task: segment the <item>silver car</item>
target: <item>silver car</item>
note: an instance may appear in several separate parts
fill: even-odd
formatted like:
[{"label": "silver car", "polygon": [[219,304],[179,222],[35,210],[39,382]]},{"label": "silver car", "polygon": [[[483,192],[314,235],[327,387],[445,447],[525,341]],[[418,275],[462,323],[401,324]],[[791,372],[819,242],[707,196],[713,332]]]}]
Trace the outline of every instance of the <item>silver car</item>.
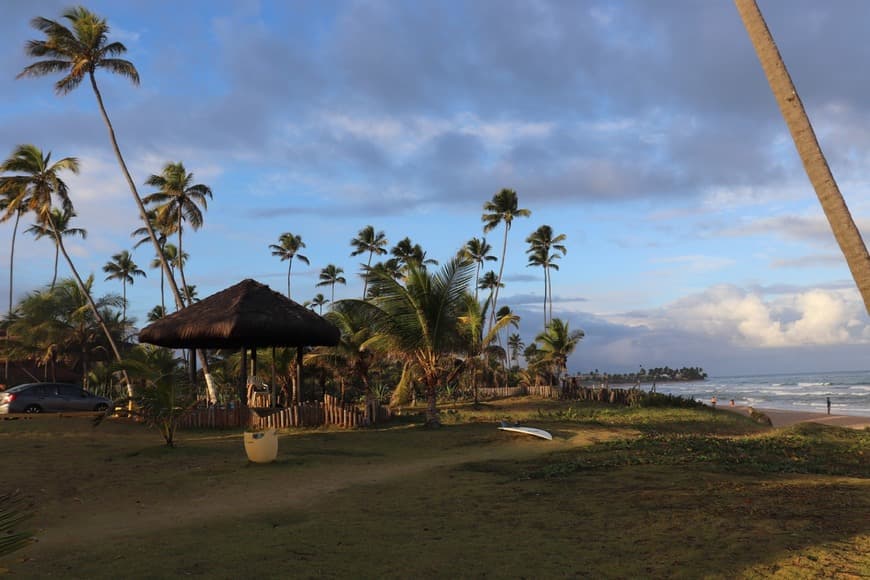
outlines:
[{"label": "silver car", "polygon": [[94,411],[103,412],[113,408],[113,402],[107,398],[94,395],[74,384],[56,383],[30,383],[16,386],[0,392],[0,414],[19,413],[65,412],[74,411]]}]

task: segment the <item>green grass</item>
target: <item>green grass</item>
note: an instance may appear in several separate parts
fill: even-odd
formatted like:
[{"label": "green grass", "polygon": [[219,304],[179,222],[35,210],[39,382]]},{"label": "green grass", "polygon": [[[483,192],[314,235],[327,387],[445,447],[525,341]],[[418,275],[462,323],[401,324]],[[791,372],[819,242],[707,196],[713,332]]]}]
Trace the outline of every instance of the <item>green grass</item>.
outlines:
[{"label": "green grass", "polygon": [[[2,561],[18,577],[87,578],[197,576],[215,578],[591,577],[636,578],[861,578],[870,572],[870,461],[870,433],[808,424],[773,431],[736,414],[699,409],[626,409],[521,399],[455,407],[441,430],[421,429],[411,410],[404,421],[385,428],[355,431],[309,430],[282,435],[276,464],[248,465],[239,433],[182,432],[177,450],[162,448],[159,434],[134,425],[108,424],[95,429],[74,420],[0,422],[0,448],[7,466],[2,477],[29,500],[40,543]],[[554,442],[498,432],[493,423],[507,418],[551,430]]]}]

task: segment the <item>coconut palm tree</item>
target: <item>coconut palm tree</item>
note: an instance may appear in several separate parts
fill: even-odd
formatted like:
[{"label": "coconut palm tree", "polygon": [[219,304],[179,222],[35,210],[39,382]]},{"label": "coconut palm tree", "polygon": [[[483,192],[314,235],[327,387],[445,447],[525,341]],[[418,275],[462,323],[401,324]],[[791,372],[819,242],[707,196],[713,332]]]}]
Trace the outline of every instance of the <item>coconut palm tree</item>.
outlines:
[{"label": "coconut palm tree", "polygon": [[[25,202],[24,210],[35,213],[39,222],[47,224],[61,253],[64,257],[81,291],[87,299],[90,308],[103,331],[117,361],[121,361],[120,352],[111,333],[66,250],[61,237],[52,220],[53,199],[57,198],[64,213],[74,213],[73,205],[68,193],[67,186],[60,176],[61,172],[69,171],[75,174],[80,170],[77,158],[67,157],[51,163],[51,153],[45,154],[35,145],[18,145],[13,153],[0,167],[5,172],[16,174],[4,178],[4,184],[15,184],[14,188],[19,194],[7,209],[20,207]],[[129,392],[132,396],[132,387],[125,373],[124,377]]]},{"label": "coconut palm tree", "polygon": [[518,364],[519,353],[525,348],[525,344],[521,337],[518,333],[512,333],[508,338],[507,343],[510,350],[510,355],[511,359],[515,366]]},{"label": "coconut palm tree", "polygon": [[323,314],[322,310],[324,305],[330,302],[323,294],[319,293],[315,295],[315,296],[310,303],[311,309],[315,308],[315,307],[319,309],[319,314]]},{"label": "coconut palm tree", "polygon": [[368,303],[355,300],[341,300],[334,304],[330,312],[325,317],[341,331],[339,343],[335,347],[314,349],[306,358],[312,360],[319,359],[330,362],[331,366],[339,365],[343,370],[343,374],[360,385],[365,395],[366,403],[365,417],[368,423],[373,423],[376,419],[373,402],[375,400],[369,379],[369,371],[375,361],[375,350],[370,346],[375,335],[373,320],[378,311]]},{"label": "coconut palm tree", "polygon": [[735,0],[736,5],[779,107],[792,136],[793,141],[835,237],[845,258],[865,304],[865,308],[870,312],[870,255],[827,163],[804,107],[775,43],[755,0]]},{"label": "coconut palm tree", "polygon": [[331,286],[331,297],[330,302],[334,303],[334,289],[336,284],[346,284],[346,279],[340,275],[344,272],[343,269],[332,264],[330,264],[321,270],[319,277],[320,281],[315,286]]},{"label": "coconut palm tree", "polygon": [[491,304],[494,294],[496,287],[503,287],[504,285],[499,283],[498,277],[494,271],[489,271],[478,281],[477,288],[487,290],[489,290],[490,294],[488,300]]},{"label": "coconut palm tree", "polygon": [[549,365],[552,370],[557,385],[562,373],[567,371],[567,359],[586,334],[581,330],[570,331],[568,322],[554,317],[545,331],[538,335],[535,340],[539,345],[536,352],[540,361]]},{"label": "coconut palm tree", "polygon": [[[160,269],[161,306],[164,312],[166,311],[165,302],[165,274],[162,267],[163,262],[169,259],[165,250],[168,240],[168,234],[165,229],[157,221],[157,215],[155,210],[147,210],[147,218],[150,225],[157,236],[157,239],[160,255],[156,255],[149,265],[150,269]],[[131,233],[131,237],[138,238],[133,246],[134,250],[143,244],[150,242],[150,238],[148,234],[147,230],[144,226],[136,229]],[[169,263],[170,271],[174,272],[172,264]]]},{"label": "coconut palm tree", "polygon": [[293,234],[289,232],[285,232],[279,236],[278,244],[272,244],[268,247],[272,250],[272,256],[279,256],[281,261],[288,261],[287,284],[287,298],[291,297],[290,285],[292,264],[294,257],[307,264],[311,264],[307,257],[298,253],[301,248],[305,248],[306,244],[302,240],[301,236]]},{"label": "coconut palm tree", "polygon": [[[143,202],[154,206],[156,213],[156,221],[165,229],[168,234],[175,233],[178,239],[178,255],[184,258],[183,241],[183,225],[186,220],[194,231],[198,230],[203,222],[203,210],[207,208],[207,199],[212,197],[211,188],[202,184],[193,184],[194,174],[187,172],[182,162],[170,163],[165,165],[160,175],[153,174],[146,180],[145,184],[159,189],[145,198]],[[209,402],[216,402],[216,391],[210,375],[207,356],[204,350],[199,350],[199,356],[206,381]],[[178,261],[177,266],[182,285],[182,291],[179,295],[185,298],[179,302],[182,306],[193,301],[188,289],[194,287],[186,282],[183,259]],[[189,367],[190,371],[190,382],[195,384],[195,358],[192,354]],[[155,247],[159,252],[159,244],[155,242]],[[168,275],[172,275],[167,264]],[[173,278],[171,286],[176,285]]]},{"label": "coconut palm tree", "polygon": [[131,254],[126,250],[112,256],[112,259],[103,266],[103,271],[108,274],[104,280],[121,280],[123,292],[122,323],[126,328],[126,309],[127,305],[126,292],[126,285],[134,283],[136,277],[146,277],[145,272],[138,267],[133,260]]},{"label": "coconut palm tree", "polygon": [[[146,181],[146,185],[158,188],[157,191],[145,197],[143,202],[154,207],[156,214],[156,221],[164,226],[167,232],[177,234],[179,253],[183,255],[183,226],[186,221],[195,232],[203,225],[203,210],[207,209],[207,199],[212,198],[212,191],[206,184],[193,184],[194,174],[187,172],[182,162],[166,163],[160,175],[152,174]],[[183,268],[180,264],[178,269],[183,287],[188,287]],[[185,295],[185,303],[190,304],[190,297]]]},{"label": "coconut palm tree", "polygon": [[496,318],[496,322],[487,330],[485,330],[490,302],[489,298],[481,304],[472,294],[467,293],[464,298],[461,313],[458,317],[459,330],[464,345],[465,365],[470,372],[474,403],[479,404],[477,375],[482,357],[493,349],[503,350],[495,346],[499,332],[510,325],[517,325],[520,318],[508,310]]},{"label": "coconut palm tree", "polygon": [[[73,279],[60,279],[54,288],[31,293],[16,306],[17,315],[10,328],[18,343],[18,351],[23,357],[36,360],[38,365],[45,367],[47,380],[55,380],[54,372],[55,364],[59,362],[70,368],[80,368],[82,385],[88,387],[91,363],[105,357],[107,351],[105,338],[89,305],[86,294],[93,295],[94,276],[90,275],[84,282],[84,292]],[[122,306],[121,296],[112,294],[93,299],[115,338],[120,339],[122,324],[114,319],[114,309]]]},{"label": "coconut palm tree", "polygon": [[[543,225],[527,237],[526,242],[530,245],[526,251],[528,255],[528,266],[541,266],[544,270],[544,329],[548,324],[548,319],[552,318],[552,294],[550,269],[559,270],[558,266],[555,261],[566,254],[567,250],[563,243],[567,237],[564,233],[554,236],[551,226]],[[549,318],[547,310],[549,296]]]},{"label": "coconut palm tree", "polygon": [[[27,205],[26,199],[20,197],[17,184],[13,181],[8,181],[0,176],[0,210],[2,214],[0,218],[0,223],[7,221],[14,215],[15,217],[10,248],[9,282],[7,320],[11,318],[13,309],[14,269],[15,246],[20,219]],[[5,336],[5,346],[7,351],[4,366],[4,382],[8,384],[9,362],[9,332]],[[4,171],[0,166],[0,174]]]},{"label": "coconut palm tree", "polygon": [[467,242],[460,251],[461,257],[468,259],[476,264],[475,275],[474,296],[477,298],[480,279],[480,270],[486,261],[496,261],[498,258],[491,254],[492,248],[485,238],[480,238],[474,237]]},{"label": "coconut palm tree", "polygon": [[350,242],[354,249],[350,256],[356,256],[368,252],[369,254],[367,262],[363,269],[364,288],[362,296],[364,300],[367,296],[368,274],[370,272],[373,255],[383,255],[387,254],[386,246],[388,241],[383,231],[376,231],[372,225],[368,225],[359,231],[356,237]]},{"label": "coconut palm tree", "polygon": [[[492,307],[494,316],[497,308],[499,289],[502,283],[504,266],[506,258],[507,242],[509,232],[514,218],[519,217],[528,217],[532,214],[529,209],[518,208],[518,197],[516,191],[509,189],[503,189],[494,195],[492,199],[484,204],[482,219],[484,223],[484,233],[487,233],[503,223],[504,227],[504,234],[501,261],[498,276],[498,283],[495,287]],[[491,323],[495,320],[491,318]]]},{"label": "coconut palm tree", "polygon": [[427,400],[427,426],[441,426],[437,402],[437,393],[450,354],[462,350],[458,324],[469,282],[473,275],[473,263],[453,258],[437,272],[431,273],[421,264],[412,263],[408,266],[404,284],[378,271],[370,280],[375,294],[371,302],[379,310],[374,320],[381,346],[404,356],[406,363],[415,369],[425,388]]},{"label": "coconut palm tree", "polygon": [[408,236],[398,242],[391,250],[391,254],[395,257],[402,269],[405,269],[412,265],[420,266],[424,268],[428,265],[438,265],[437,260],[427,258],[427,254],[419,244],[414,244]]},{"label": "coconut palm tree", "polygon": [[[65,237],[78,236],[85,240],[87,236],[87,231],[82,228],[70,227],[70,220],[77,214],[64,212],[57,208],[51,208],[52,221],[60,236]],[[46,224],[36,223],[28,227],[25,231],[35,236],[36,240],[45,237],[53,237],[51,230]],[[53,273],[51,288],[54,288],[57,278],[59,254],[59,248],[55,244],[55,255]]]},{"label": "coconut palm tree", "polygon": [[[102,96],[96,81],[95,71],[102,69],[126,78],[138,87],[139,73],[130,61],[118,58],[126,52],[126,48],[121,42],[109,42],[110,28],[105,19],[80,6],[64,10],[62,17],[70,23],[69,28],[58,22],[42,17],[36,17],[30,22],[34,28],[45,34],[45,40],[30,40],[24,49],[29,57],[42,59],[24,68],[17,78],[28,77],[39,77],[59,73],[65,75],[54,84],[57,95],[65,95],[77,88],[86,76],[89,81],[108,132],[110,141],[120,167],[139,211],[140,216],[157,255],[161,257],[159,240],[147,217],[147,211],[125,162],[116,138],[113,126],[105,108]],[[183,299],[166,262],[161,263],[179,309],[183,304]]]},{"label": "coconut palm tree", "polygon": [[166,311],[164,305],[156,305],[147,315],[147,320],[150,322],[154,322],[166,316]]}]

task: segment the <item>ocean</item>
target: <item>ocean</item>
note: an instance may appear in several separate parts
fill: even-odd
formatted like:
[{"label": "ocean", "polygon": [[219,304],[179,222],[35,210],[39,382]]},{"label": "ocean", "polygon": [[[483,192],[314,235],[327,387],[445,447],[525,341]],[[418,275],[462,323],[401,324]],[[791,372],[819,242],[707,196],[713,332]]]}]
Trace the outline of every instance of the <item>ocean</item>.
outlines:
[{"label": "ocean", "polygon": [[[727,406],[732,398],[736,405],[773,409],[818,412],[826,413],[826,398],[831,397],[831,414],[838,414],[870,416],[870,371],[838,372],[756,375],[724,377],[710,377],[706,381],[690,382],[659,383],[655,386],[658,392],[680,395],[707,403],[716,395],[719,406]],[[652,384],[644,383],[642,387],[648,390]]]}]

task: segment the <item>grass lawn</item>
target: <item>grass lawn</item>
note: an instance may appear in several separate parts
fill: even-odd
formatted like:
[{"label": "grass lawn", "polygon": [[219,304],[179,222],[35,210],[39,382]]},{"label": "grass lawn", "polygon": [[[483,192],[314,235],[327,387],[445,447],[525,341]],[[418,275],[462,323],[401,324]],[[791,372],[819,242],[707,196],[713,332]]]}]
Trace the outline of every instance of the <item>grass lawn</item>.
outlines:
[{"label": "grass lawn", "polygon": [[[705,409],[629,409],[523,398],[445,409],[445,428],[427,431],[412,417],[380,429],[351,431],[303,430],[281,434],[278,462],[267,465],[247,464],[240,432],[181,432],[177,449],[164,448],[158,432],[113,420],[94,429],[86,419],[41,416],[30,420],[0,421],[1,484],[5,490],[17,490],[30,508],[37,543],[0,561],[0,565],[14,578],[93,578],[198,576],[212,578],[356,577],[361,578],[455,577],[600,578],[866,578],[870,570],[870,432],[807,424],[774,431],[730,412]],[[494,422],[507,417],[553,432],[553,442],[496,431]]]}]

